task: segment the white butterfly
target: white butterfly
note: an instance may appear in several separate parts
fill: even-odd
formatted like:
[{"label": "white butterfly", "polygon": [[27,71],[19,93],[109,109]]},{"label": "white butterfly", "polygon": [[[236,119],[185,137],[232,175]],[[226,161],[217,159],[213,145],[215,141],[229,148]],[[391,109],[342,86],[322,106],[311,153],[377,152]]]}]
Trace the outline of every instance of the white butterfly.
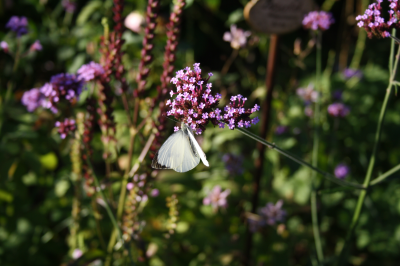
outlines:
[{"label": "white butterfly", "polygon": [[159,151],[156,153],[151,165],[154,169],[172,169],[178,172],[186,172],[192,169],[198,165],[201,159],[204,165],[209,166],[209,164],[204,153],[197,142],[193,135],[193,130],[189,126],[182,122],[181,125],[181,129],[170,136],[161,147]]}]

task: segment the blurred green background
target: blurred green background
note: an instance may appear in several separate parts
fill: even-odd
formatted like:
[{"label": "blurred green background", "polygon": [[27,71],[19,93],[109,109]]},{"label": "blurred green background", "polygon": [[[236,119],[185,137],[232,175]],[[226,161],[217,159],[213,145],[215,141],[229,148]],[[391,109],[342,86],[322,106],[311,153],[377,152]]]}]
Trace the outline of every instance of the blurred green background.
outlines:
[{"label": "blurred green background", "polygon": [[[101,21],[105,16],[112,26],[112,1],[77,1],[75,13],[66,13],[60,0],[0,0],[0,41],[6,41],[13,51],[16,46],[16,37],[4,27],[12,15],[27,16],[29,23],[29,33],[20,39],[25,50],[36,40],[40,40],[44,50],[30,54],[21,60],[16,74],[12,74],[13,58],[0,50],[0,90],[3,97],[10,80],[15,83],[12,104],[2,106],[0,141],[0,265],[103,265],[106,255],[99,232],[107,243],[113,226],[96,196],[80,195],[79,228],[75,236],[76,244],[71,244],[71,233],[74,223],[71,212],[76,195],[75,180],[71,167],[71,140],[61,140],[53,126],[58,116],[43,109],[30,114],[20,102],[23,91],[44,85],[52,75],[63,72],[75,73],[82,64],[99,60],[99,40],[104,31]],[[151,185],[161,191],[159,197],[150,197],[137,218],[144,226],[139,240],[135,242],[134,257],[140,257],[141,250],[157,249],[137,265],[240,265],[245,247],[246,223],[244,212],[250,212],[254,161],[257,157],[256,142],[237,131],[223,130],[209,126],[200,141],[210,163],[210,169],[200,164],[195,170],[183,174],[162,170]],[[320,168],[332,173],[336,165],[343,162],[351,168],[348,180],[362,184],[371,152],[377,120],[387,84],[390,39],[365,40],[365,50],[355,49],[359,33],[354,17],[362,12],[360,0],[317,1],[316,5],[332,12],[336,22],[323,34],[322,49],[323,119],[319,160]],[[213,91],[226,90],[228,96],[240,93],[249,98],[249,108],[265,99],[265,71],[270,37],[253,31],[248,45],[240,51],[226,75],[220,73],[233,48],[221,38],[233,23],[246,30],[251,30],[242,15],[246,0],[188,0],[184,10],[176,65],[176,71],[200,61],[203,73],[213,72]],[[310,209],[311,171],[267,149],[260,194],[260,207],[283,198],[287,216],[283,227],[268,226],[254,234],[253,265],[313,265],[316,256],[312,230]],[[267,139],[310,162],[313,136],[311,119],[304,114],[305,104],[296,94],[296,90],[315,82],[315,46],[306,58],[299,58],[294,51],[299,42],[303,51],[311,37],[309,30],[300,29],[280,37],[272,114],[273,121]],[[400,258],[400,185],[396,174],[385,182],[372,188],[365,201],[364,209],[350,246],[348,265],[397,265]],[[319,194],[319,211],[324,253],[328,259],[336,254],[343,244],[359,192],[349,191]],[[373,178],[398,164],[400,153],[399,135],[400,115],[399,99],[397,95],[390,100]],[[155,95],[162,69],[166,25],[172,5],[171,0],[162,0],[155,41],[155,58],[148,81],[148,96]],[[127,29],[123,36],[125,40],[123,61],[131,91],[136,88],[135,79],[140,59],[143,35]],[[203,205],[202,201],[214,184],[230,190],[227,209],[214,212],[211,207]],[[179,212],[176,233],[166,238],[168,213],[165,198],[177,194]],[[114,113],[122,151],[126,151],[128,137],[124,113],[120,99],[116,97]],[[342,101],[351,109],[346,118],[333,118],[326,113],[327,106],[335,101],[332,95],[337,90],[342,91]],[[94,167],[100,178],[105,177],[99,129],[94,138]],[[231,174],[221,157],[227,153],[242,155],[242,172]],[[363,77],[344,78],[343,72],[352,62],[355,51],[362,53],[359,63],[352,66],[362,71]],[[144,15],[147,0],[127,0],[124,15],[136,10]],[[115,201],[122,176],[116,172],[110,180],[104,181]],[[130,265],[125,251],[115,251],[112,265]],[[78,261],[71,257],[76,247],[85,253]],[[338,185],[321,180],[322,189],[333,188]],[[282,135],[274,133],[278,126],[288,127]],[[139,139],[135,147],[136,152],[143,147],[145,140]],[[148,114],[145,105],[139,116],[144,117]],[[84,110],[83,102],[79,102],[76,110]],[[251,129],[258,134],[259,125]]]}]

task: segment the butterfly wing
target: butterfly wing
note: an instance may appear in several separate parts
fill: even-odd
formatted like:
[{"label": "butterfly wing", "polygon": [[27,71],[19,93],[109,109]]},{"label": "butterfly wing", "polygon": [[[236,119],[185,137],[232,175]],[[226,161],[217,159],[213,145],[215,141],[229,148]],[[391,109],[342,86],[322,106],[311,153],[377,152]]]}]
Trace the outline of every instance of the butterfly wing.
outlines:
[{"label": "butterfly wing", "polygon": [[209,167],[209,164],[206,158],[205,153],[204,153],[194,137],[191,131],[192,130],[187,130],[188,135],[191,140],[192,145],[193,144],[196,151],[198,155],[202,161],[205,166]]},{"label": "butterfly wing", "polygon": [[184,134],[181,129],[170,136],[160,149],[156,154],[152,162],[152,167],[156,169],[172,169],[178,172],[186,172],[192,169],[198,165],[200,161],[200,158],[194,154],[191,148],[188,136]]}]

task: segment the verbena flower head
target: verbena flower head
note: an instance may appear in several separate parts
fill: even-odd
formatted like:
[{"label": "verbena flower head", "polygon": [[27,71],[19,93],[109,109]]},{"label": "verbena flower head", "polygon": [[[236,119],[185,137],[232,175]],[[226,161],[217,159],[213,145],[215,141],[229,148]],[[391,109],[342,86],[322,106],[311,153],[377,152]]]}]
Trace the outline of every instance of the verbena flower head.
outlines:
[{"label": "verbena flower head", "polygon": [[335,22],[333,18],[331,13],[323,11],[312,11],[305,16],[302,22],[303,26],[307,29],[318,30],[318,29],[323,31],[329,29],[330,25],[334,23]]},{"label": "verbena flower head", "polygon": [[67,135],[69,133],[75,131],[76,127],[76,125],[75,120],[66,118],[63,122],[61,122],[57,121],[54,126],[58,128],[58,133],[59,133],[61,138],[64,139]]},{"label": "verbena flower head", "polygon": [[345,177],[349,174],[350,170],[348,166],[342,163],[342,164],[337,165],[335,168],[334,173],[337,178],[342,179],[347,178]]},{"label": "verbena flower head", "polygon": [[282,222],[285,219],[286,215],[286,211],[282,209],[283,204],[283,200],[279,200],[276,204],[271,203],[267,203],[265,207],[264,207],[259,210],[259,214],[263,217],[264,222],[269,225],[274,225],[278,222]]},{"label": "verbena flower head", "polygon": [[329,115],[333,116],[334,117],[344,117],[348,115],[350,111],[349,107],[348,107],[342,103],[334,103],[328,106],[328,111]]},{"label": "verbena flower head", "polygon": [[230,42],[231,46],[234,49],[244,48],[247,42],[247,38],[251,35],[251,32],[249,31],[245,31],[242,29],[236,27],[238,26],[234,25],[231,25],[230,30],[230,32],[225,32],[223,36],[223,40],[229,42]]},{"label": "verbena flower head", "polygon": [[363,15],[356,16],[356,20],[358,21],[357,25],[361,28],[362,27],[366,30],[369,38],[376,37],[381,38],[390,37],[390,31],[394,28],[399,28],[398,18],[400,14],[399,11],[399,4],[397,0],[388,0],[390,4],[389,5],[389,16],[386,23],[384,18],[381,17],[382,13],[382,9],[381,4],[384,0],[377,0],[376,3],[370,4]]},{"label": "verbena flower head", "polygon": [[92,61],[88,64],[86,64],[80,67],[77,72],[78,76],[78,80],[84,81],[87,82],[95,79],[99,77],[104,74],[104,68],[99,64]]},{"label": "verbena flower head", "polygon": [[345,79],[349,79],[354,77],[358,77],[356,78],[361,79],[363,76],[362,72],[361,71],[361,70],[354,69],[348,68],[347,68],[343,71],[343,75]]},{"label": "verbena flower head", "polygon": [[316,102],[318,98],[318,93],[314,88],[312,84],[310,84],[305,88],[298,88],[296,91],[297,94],[300,98],[304,100],[304,101],[307,105],[311,103],[312,102]]},{"label": "verbena flower head", "polygon": [[261,108],[256,104],[253,108],[245,109],[244,104],[247,99],[241,95],[232,96],[229,103],[221,110],[217,108],[221,95],[218,93],[212,96],[211,91],[212,84],[207,82],[212,75],[210,72],[207,79],[202,78],[201,71],[199,63],[195,63],[193,71],[189,66],[176,72],[176,76],[170,80],[176,87],[176,91],[172,90],[170,92],[171,99],[176,94],[175,98],[167,101],[166,105],[171,108],[167,113],[168,116],[173,116],[178,120],[183,122],[192,128],[197,134],[201,134],[205,130],[205,126],[210,122],[215,126],[218,125],[223,129],[226,123],[231,130],[237,127],[249,127],[253,124],[258,124],[258,117],[251,119],[249,116]]},{"label": "verbena flower head", "polygon": [[243,174],[244,169],[243,168],[243,156],[239,155],[231,154],[232,153],[227,153],[222,156],[222,160],[225,164],[225,167],[228,171],[230,176],[234,175],[238,175]]},{"label": "verbena flower head", "polygon": [[51,77],[50,82],[45,84],[41,89],[40,87],[40,92],[44,95],[45,99],[42,103],[42,107],[49,109],[56,114],[57,110],[56,105],[61,101],[67,101],[72,102],[77,100],[82,90],[82,85],[83,85],[81,81],[77,79],[76,75],[66,73],[62,73]]},{"label": "verbena flower head", "polygon": [[36,51],[40,51],[42,50],[42,46],[39,40],[36,40],[30,47],[29,49],[31,52]]},{"label": "verbena flower head", "polygon": [[0,44],[0,48],[3,49],[5,53],[8,53],[9,51],[9,47],[7,42],[3,41],[1,41]]},{"label": "verbena flower head", "polygon": [[43,98],[44,98],[42,94],[38,88],[34,88],[30,90],[25,92],[24,93],[21,99],[22,104],[25,105],[28,111],[31,112],[35,111],[36,109],[42,105]]},{"label": "verbena flower head", "polygon": [[20,17],[16,16],[12,16],[6,25],[6,29],[7,28],[16,33],[18,37],[19,37],[28,33],[28,21],[26,17],[22,16]]},{"label": "verbena flower head", "polygon": [[207,197],[203,199],[203,204],[205,205],[209,205],[211,204],[214,210],[217,210],[219,207],[226,208],[228,204],[227,203],[227,197],[230,193],[230,191],[231,190],[227,189],[224,191],[222,191],[221,187],[217,185],[209,192],[209,193]]}]

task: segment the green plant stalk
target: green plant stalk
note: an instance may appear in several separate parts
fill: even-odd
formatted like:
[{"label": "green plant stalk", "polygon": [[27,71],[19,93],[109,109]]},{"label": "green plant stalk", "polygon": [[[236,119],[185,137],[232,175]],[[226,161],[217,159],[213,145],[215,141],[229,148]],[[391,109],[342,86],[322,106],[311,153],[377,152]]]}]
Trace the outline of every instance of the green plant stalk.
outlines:
[{"label": "green plant stalk", "polygon": [[[128,182],[129,172],[131,165],[132,158],[134,145],[136,134],[136,127],[138,114],[139,104],[139,100],[135,99],[134,111],[133,120],[132,124],[130,128],[130,141],[128,153],[128,165],[125,172],[123,179],[121,183],[120,193],[117,210],[117,220],[121,220],[125,203],[126,193],[126,187]],[[107,249],[108,255],[105,262],[105,266],[109,266],[111,262],[111,255],[116,241],[117,231],[114,229],[110,237]],[[128,115],[129,118],[129,114]]]},{"label": "green plant stalk", "polygon": [[373,186],[378,184],[382,182],[388,177],[395,173],[396,172],[400,170],[400,164],[393,168],[371,181],[370,186]]},{"label": "green plant stalk", "polygon": [[[322,94],[320,78],[321,80],[321,32],[317,30],[316,35],[317,33],[316,50],[316,90],[318,93],[318,97],[315,105],[314,120],[314,137],[313,142],[312,161],[312,165],[317,168],[318,162],[319,139],[320,121],[320,109]],[[314,239],[317,255],[318,261],[322,262],[324,259],[318,221],[317,199],[316,180],[316,172],[312,171],[311,177],[312,181],[311,202],[311,211]]]},{"label": "green plant stalk", "polygon": [[321,169],[317,168],[306,162],[294,155],[280,148],[273,143],[264,140],[258,136],[252,133],[245,129],[239,128],[235,128],[243,134],[261,143],[269,148],[276,150],[277,152],[291,160],[299,164],[307,167],[317,172],[330,181],[342,186],[346,187],[350,187],[358,189],[364,189],[364,186],[362,185],[338,179],[334,176],[333,175],[323,171]]},{"label": "green plant stalk", "polygon": [[[365,48],[365,44],[367,35],[366,31],[362,29],[359,29],[359,32],[354,53],[352,60],[350,64],[350,68],[354,69],[358,69],[359,67],[363,52]],[[366,10],[368,6],[370,1],[368,0],[362,0],[360,10]]]},{"label": "green plant stalk", "polygon": [[[366,189],[361,191],[359,196],[350,227],[344,244],[339,255],[338,265],[343,265],[344,253],[345,248],[350,239],[359,219],[364,201],[367,194],[367,190],[370,184],[371,177],[374,167],[376,159],[376,155],[378,148],[381,134],[382,126],[388,102],[392,89],[399,59],[400,55],[400,46],[399,46],[394,65],[393,63],[393,58],[395,41],[396,40],[392,39],[391,46],[392,47],[389,62],[389,69],[392,69],[390,76],[389,84],[386,90],[386,94],[382,105],[379,117],[377,128],[375,135],[374,144],[372,153],[363,185]],[[392,35],[395,36],[395,30],[393,30]]]},{"label": "green plant stalk", "polygon": [[[122,241],[123,241],[121,231],[118,225],[114,215],[111,210],[107,202],[107,200],[102,191],[100,187],[100,183],[99,182],[96,174],[95,173],[92,165],[89,158],[89,154],[87,152],[86,157],[86,161],[89,167],[92,171],[96,188],[96,191],[99,193],[103,200],[105,205],[105,208],[110,219],[114,227],[114,231],[115,229],[117,231],[118,239]],[[86,147],[85,144],[84,147]],[[82,142],[84,145],[83,141]]]}]

